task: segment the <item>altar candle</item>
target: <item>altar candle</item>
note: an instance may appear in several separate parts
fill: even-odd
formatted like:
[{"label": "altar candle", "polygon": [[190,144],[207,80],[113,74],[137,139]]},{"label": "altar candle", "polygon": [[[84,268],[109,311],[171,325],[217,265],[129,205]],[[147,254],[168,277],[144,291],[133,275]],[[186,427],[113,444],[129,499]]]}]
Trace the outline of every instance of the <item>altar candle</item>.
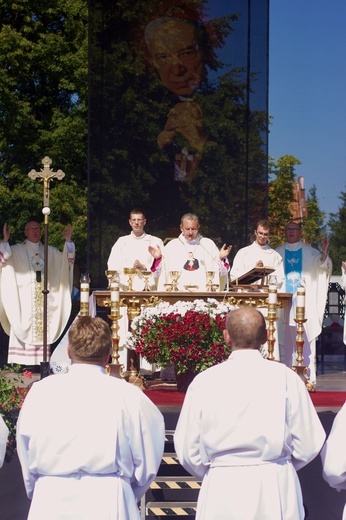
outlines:
[{"label": "altar candle", "polygon": [[89,284],[84,282],[80,284],[80,302],[83,303],[88,303],[89,301]]},{"label": "altar candle", "polygon": [[305,306],[305,288],[303,287],[299,287],[297,290],[297,295],[296,306],[302,308],[306,307]]},{"label": "altar candle", "polygon": [[118,304],[120,300],[119,285],[119,281],[116,280],[112,280],[111,283],[111,302],[114,303]]},{"label": "altar candle", "polygon": [[277,287],[274,283],[273,285],[269,285],[268,304],[275,305],[277,304]]}]

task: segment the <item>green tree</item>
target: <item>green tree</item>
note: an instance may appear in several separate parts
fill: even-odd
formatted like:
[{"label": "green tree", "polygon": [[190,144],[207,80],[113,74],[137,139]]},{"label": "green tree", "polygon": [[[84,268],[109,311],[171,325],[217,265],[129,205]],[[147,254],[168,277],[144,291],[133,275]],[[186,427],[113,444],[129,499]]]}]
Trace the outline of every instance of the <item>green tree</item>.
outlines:
[{"label": "green tree", "polygon": [[343,191],[340,196],[341,204],[337,213],[335,214],[331,214],[328,222],[328,226],[330,229],[330,253],[333,263],[333,274],[337,275],[341,275],[341,263],[346,260],[346,191]]},{"label": "green tree", "polygon": [[296,202],[294,191],[294,182],[296,181],[295,166],[302,164],[298,159],[291,155],[285,155],[276,160],[270,160],[269,165],[269,171],[270,177],[268,197],[268,218],[271,224],[271,246],[274,248],[286,241],[285,240],[284,227],[291,220],[293,215],[292,210],[293,203]]},{"label": "green tree", "polygon": [[1,114],[0,137],[0,194],[2,202],[0,210],[0,223],[8,222],[12,233],[11,242],[22,240],[24,224],[30,217],[42,221],[43,188],[41,182],[29,180],[28,174],[29,170],[42,168],[41,160],[46,156],[52,158],[52,169],[62,169],[66,175],[63,180],[51,182],[51,215],[49,221],[49,242],[58,247],[62,245],[61,230],[69,221],[73,224],[78,256],[85,258],[86,250],[87,122],[87,34],[88,12],[87,3],[82,0],[19,0],[15,2],[0,0],[0,110]]},{"label": "green tree", "polygon": [[322,241],[326,233],[326,226],[324,225],[325,215],[319,208],[315,184],[309,189],[309,194],[306,201],[307,211],[307,217],[303,218],[303,236],[304,240],[315,248],[319,249]]}]

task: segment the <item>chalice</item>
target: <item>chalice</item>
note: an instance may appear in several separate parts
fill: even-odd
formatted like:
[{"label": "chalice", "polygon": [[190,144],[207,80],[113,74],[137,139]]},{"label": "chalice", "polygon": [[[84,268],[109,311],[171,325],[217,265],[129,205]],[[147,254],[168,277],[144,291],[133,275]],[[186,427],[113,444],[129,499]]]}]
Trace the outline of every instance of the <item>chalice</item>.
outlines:
[{"label": "chalice", "polygon": [[137,269],[132,267],[125,267],[123,270],[124,274],[128,276],[128,290],[131,291],[133,290],[133,279],[134,277],[137,273]]},{"label": "chalice", "polygon": [[213,289],[213,279],[215,275],[215,271],[206,271],[206,277],[207,281],[206,288],[207,286],[207,291],[212,291]]},{"label": "chalice", "polygon": [[144,270],[143,272],[142,270],[142,275],[144,279],[144,283],[145,283],[143,291],[150,291],[149,279],[152,273],[149,271]]},{"label": "chalice", "polygon": [[110,287],[111,281],[114,276],[118,275],[118,271],[114,270],[107,270],[106,269],[105,274],[108,280],[108,289],[110,289]]},{"label": "chalice", "polygon": [[172,283],[172,290],[177,291],[178,291],[178,280],[180,276],[180,271],[170,271],[170,275]]}]

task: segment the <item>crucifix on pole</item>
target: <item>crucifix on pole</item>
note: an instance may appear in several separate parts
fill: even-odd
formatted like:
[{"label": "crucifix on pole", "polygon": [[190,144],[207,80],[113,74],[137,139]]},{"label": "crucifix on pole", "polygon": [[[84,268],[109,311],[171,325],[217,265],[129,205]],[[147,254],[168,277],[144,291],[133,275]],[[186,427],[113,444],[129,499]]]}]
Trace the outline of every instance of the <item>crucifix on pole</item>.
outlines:
[{"label": "crucifix on pole", "polygon": [[27,175],[33,180],[38,179],[42,181],[44,186],[43,199],[43,207],[42,212],[44,216],[44,272],[43,307],[43,361],[41,364],[41,379],[49,375],[49,370],[47,336],[48,301],[48,292],[49,294],[48,285],[48,218],[50,213],[49,200],[50,181],[54,179],[62,180],[65,175],[65,173],[60,169],[55,172],[50,168],[52,161],[47,155],[42,161],[43,167],[39,172],[33,169]]}]

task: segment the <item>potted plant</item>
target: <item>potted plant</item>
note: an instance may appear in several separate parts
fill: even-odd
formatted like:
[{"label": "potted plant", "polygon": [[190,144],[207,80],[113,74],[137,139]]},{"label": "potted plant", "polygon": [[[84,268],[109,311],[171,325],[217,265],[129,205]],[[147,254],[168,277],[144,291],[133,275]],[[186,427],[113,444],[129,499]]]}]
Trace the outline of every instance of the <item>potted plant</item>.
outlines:
[{"label": "potted plant", "polygon": [[231,351],[224,342],[223,335],[227,313],[235,307],[227,303],[221,303],[214,299],[210,298],[205,301],[198,299],[192,302],[180,301],[171,305],[167,302],[163,302],[153,307],[147,307],[143,309],[140,315],[133,320],[132,325],[133,332],[128,335],[127,346],[134,349],[150,363],[159,365],[162,369],[174,364],[177,377],[178,390],[185,390],[179,387],[179,376],[185,374],[188,380],[184,386],[186,387],[195,374],[227,359]]}]

